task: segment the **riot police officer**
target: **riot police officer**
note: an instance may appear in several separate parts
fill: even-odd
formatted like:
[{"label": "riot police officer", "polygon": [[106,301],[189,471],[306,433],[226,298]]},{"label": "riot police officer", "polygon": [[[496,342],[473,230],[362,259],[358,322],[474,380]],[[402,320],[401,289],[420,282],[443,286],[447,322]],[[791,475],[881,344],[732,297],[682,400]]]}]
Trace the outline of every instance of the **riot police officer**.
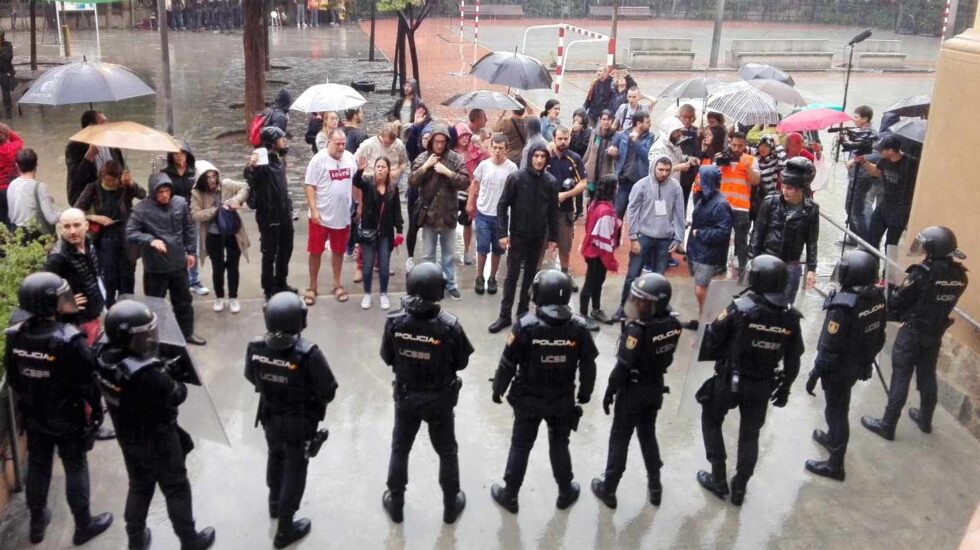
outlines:
[{"label": "riot police officer", "polygon": [[[798,373],[804,348],[800,326],[800,313],[787,304],[785,292],[788,275],[785,263],[772,255],[761,255],[753,258],[748,276],[748,293],[737,298],[706,328],[700,357],[705,360],[715,360],[715,375],[707,380],[697,393],[697,401],[702,404],[702,429],[707,459],[711,465],[711,472],[700,470],[697,475],[698,483],[723,500],[729,491],[726,475],[726,454],[721,425],[729,410],[738,407],[740,414],[737,466],[736,472],[731,481],[731,503],[739,507],[743,502],[748,481],[752,475],[758,458],[758,437],[765,420],[769,400],[777,407],[784,407],[788,400],[790,388]],[[782,371],[776,371],[780,360],[784,363]]]},{"label": "riot police officer", "polygon": [[920,408],[909,408],[909,416],[924,433],[931,433],[933,415],[937,402],[936,365],[943,335],[953,321],[949,316],[968,283],[965,267],[957,259],[965,259],[965,255],[957,249],[956,235],[949,229],[941,226],[932,226],[924,229],[918,234],[911,248],[912,254],[926,254],[924,262],[910,266],[903,284],[890,295],[888,304],[890,317],[902,322],[894,343],[892,354],[892,373],[888,402],[882,418],[862,417],[862,426],[888,440],[893,440],[896,425],[908,396],[911,378],[915,372],[920,398]]},{"label": "riot police officer", "polygon": [[407,275],[407,297],[402,300],[402,309],[388,314],[380,352],[382,360],[394,370],[393,393],[395,412],[387,485],[381,502],[393,522],[403,522],[404,493],[408,480],[408,457],[422,421],[428,424],[431,442],[440,459],[439,482],[443,492],[443,522],[453,524],[465,507],[465,494],[460,490],[458,452],[454,426],[454,408],[458,400],[461,382],[455,373],[465,369],[474,350],[456,316],[442,310],[439,303],[444,297],[446,281],[441,269],[436,264],[427,262],[416,265]]},{"label": "riot police officer", "polygon": [[28,464],[26,498],[31,517],[29,539],[34,545],[42,542],[51,517],[46,505],[52,471],[54,450],[56,446],[65,471],[67,500],[75,520],[74,545],[83,544],[106,530],[112,524],[113,514],[105,513],[91,517],[89,503],[89,476],[86,453],[91,449],[95,431],[102,421],[100,394],[94,376],[95,363],[82,332],[72,325],[57,321],[58,316],[77,312],[70,286],[60,276],[40,271],[25,277],[18,290],[19,307],[31,317],[6,329],[4,365],[25,421],[28,449]]},{"label": "riot police officer", "polygon": [[[547,422],[552,470],[559,489],[556,505],[559,509],[566,509],[578,499],[580,487],[573,479],[571,460],[568,447],[570,432],[576,429],[583,410],[575,403],[584,404],[590,400],[596,376],[595,358],[599,355],[585,320],[572,312],[568,305],[573,290],[571,278],[558,270],[543,270],[536,275],[531,286],[531,300],[536,305],[535,312],[527,314],[513,327],[494,377],[492,398],[495,403],[502,403],[501,396],[510,388],[507,398],[514,410],[514,422],[510,449],[504,476],[505,486],[492,484],[491,494],[495,501],[511,513],[518,513],[518,494],[526,472],[529,456],[542,421]],[[576,396],[575,377],[579,373],[579,388]]]},{"label": "riot police officer", "polygon": [[841,288],[828,296],[823,307],[826,313],[818,344],[817,357],[806,384],[806,390],[811,396],[819,380],[826,396],[825,418],[828,426],[827,432],[815,428],[812,438],[830,452],[829,459],[825,461],[807,460],[804,467],[812,473],[840,481],[845,479],[844,458],[849,437],[848,413],[852,388],[856,381],[870,379],[875,358],[885,343],[886,314],[884,292],[874,284],[879,268],[875,257],[859,249],[845,252],[837,264],[836,275]]},{"label": "riot police officer", "polygon": [[148,549],[151,542],[151,531],[146,525],[147,514],[157,484],[165,496],[168,513],[183,550],[205,550],[213,544],[216,532],[210,527],[196,532],[192,508],[192,495],[185,465],[185,456],[193,447],[190,436],[177,425],[178,406],[185,400],[188,392],[184,383],[174,379],[169,371],[167,362],[160,358],[157,316],[144,304],[131,300],[122,300],[110,307],[105,320],[105,331],[108,341],[99,351],[97,373],[117,434],[129,478],[129,488],[125,511],[126,528],[130,549]]},{"label": "riot police officer", "polygon": [[650,273],[633,280],[625,309],[627,320],[619,340],[616,365],[611,373],[603,401],[603,409],[608,416],[611,404],[615,413],[610,433],[608,459],[604,478],[593,478],[591,485],[593,493],[609,507],[615,509],[617,505],[616,491],[625,469],[629,444],[635,428],[647,471],[649,500],[654,505],[660,505],[662,495],[660,476],[661,461],[655,430],[656,417],[667,389],[664,383],[664,374],[670,365],[682,331],[680,322],[670,313],[669,304],[672,292],[670,283],[660,274]]},{"label": "riot police officer", "polygon": [[308,461],[313,454],[309,445],[317,439],[317,424],[324,418],[327,404],[333,400],[338,386],[325,358],[316,344],[302,337],[301,333],[306,327],[307,307],[295,293],[281,292],[273,296],[266,305],[264,314],[267,332],[264,337],[253,339],[247,346],[245,376],[261,395],[257,420],[263,425],[269,450],[266,478],[269,489],[269,515],[279,520],[274,542],[275,548],[283,548],[307,535],[312,527],[308,518],[293,521],[305,489]]}]

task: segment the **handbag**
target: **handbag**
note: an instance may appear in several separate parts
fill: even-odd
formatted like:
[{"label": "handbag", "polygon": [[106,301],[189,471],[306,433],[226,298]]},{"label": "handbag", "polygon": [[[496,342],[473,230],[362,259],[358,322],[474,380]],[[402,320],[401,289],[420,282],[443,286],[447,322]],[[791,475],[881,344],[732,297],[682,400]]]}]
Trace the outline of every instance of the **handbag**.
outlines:
[{"label": "handbag", "polygon": [[384,197],[381,197],[381,208],[380,208],[375,228],[366,228],[360,225],[357,230],[357,242],[363,245],[374,246],[377,242],[381,223],[385,205],[385,201]]},{"label": "handbag", "polygon": [[241,221],[240,217],[236,211],[223,207],[219,207],[216,214],[216,222],[219,234],[225,236],[236,235],[241,227]]}]

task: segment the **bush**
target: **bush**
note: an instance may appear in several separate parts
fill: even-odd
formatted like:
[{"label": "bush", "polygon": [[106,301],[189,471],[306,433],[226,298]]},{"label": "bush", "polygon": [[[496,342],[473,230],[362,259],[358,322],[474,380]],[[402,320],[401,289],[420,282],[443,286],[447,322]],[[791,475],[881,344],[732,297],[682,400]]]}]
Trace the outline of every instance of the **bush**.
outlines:
[{"label": "bush", "polygon": [[[53,242],[53,237],[43,237],[29,240],[25,239],[23,230],[19,229],[13,234],[0,224],[0,328],[6,327],[9,322],[10,315],[17,306],[17,291],[22,280],[29,274],[38,270],[42,267],[48,250]],[[5,349],[6,343],[4,334],[0,333],[0,349]],[[0,378],[3,373],[3,366],[0,362]]]}]

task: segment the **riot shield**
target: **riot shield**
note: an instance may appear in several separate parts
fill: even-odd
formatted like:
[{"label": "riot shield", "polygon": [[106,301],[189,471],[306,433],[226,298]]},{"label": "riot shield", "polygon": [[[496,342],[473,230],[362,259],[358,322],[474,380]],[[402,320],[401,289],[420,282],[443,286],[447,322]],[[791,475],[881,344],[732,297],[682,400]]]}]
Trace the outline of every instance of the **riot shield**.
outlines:
[{"label": "riot shield", "polygon": [[892,245],[885,245],[885,251],[886,261],[884,261],[885,267],[885,280],[888,285],[896,286],[900,286],[904,281],[906,273],[906,268],[900,260],[899,255],[899,250],[898,246]]},{"label": "riot shield", "polygon": [[694,397],[701,385],[714,373],[714,361],[707,361],[701,360],[701,351],[705,328],[731,303],[734,296],[745,288],[744,284],[740,285],[737,280],[712,280],[709,285],[703,311],[700,316],[698,332],[695,342],[695,346],[690,355],[686,378],[684,384],[678,412],[678,417],[700,417],[701,408]]}]

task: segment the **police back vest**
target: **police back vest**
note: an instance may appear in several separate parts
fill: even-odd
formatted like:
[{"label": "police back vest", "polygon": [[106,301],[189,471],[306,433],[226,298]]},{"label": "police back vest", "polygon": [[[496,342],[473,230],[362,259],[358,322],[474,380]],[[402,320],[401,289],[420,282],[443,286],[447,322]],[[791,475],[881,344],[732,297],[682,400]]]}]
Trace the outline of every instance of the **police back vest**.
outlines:
[{"label": "police back vest", "polygon": [[534,315],[525,315],[520,321],[518,337],[526,343],[527,352],[520,364],[515,383],[520,389],[536,395],[551,396],[565,394],[572,395],[575,388],[575,378],[578,365],[583,352],[583,342],[591,336],[583,323],[574,317],[568,323],[557,325],[550,325]]},{"label": "police back vest", "polygon": [[30,328],[23,322],[6,329],[7,344],[12,358],[12,365],[7,366],[15,373],[18,402],[31,426],[56,435],[75,431],[86,425],[85,404],[77,378],[73,380],[73,370],[82,367],[71,363],[65,353],[72,344],[72,340],[84,336],[75,326],[62,323],[54,323],[46,327]]},{"label": "police back vest", "polygon": [[[673,356],[682,332],[680,324],[673,316],[663,316],[644,321],[632,321],[624,332],[626,339],[625,345],[629,350],[631,345],[642,346],[640,359],[630,366],[629,379],[629,384],[662,386],[664,374],[673,361]],[[639,328],[642,332],[640,337],[631,335],[635,328]],[[643,338],[637,342],[631,342],[630,338]]]},{"label": "police back vest", "polygon": [[733,301],[741,320],[735,326],[735,332],[732,336],[734,365],[743,376],[754,379],[767,379],[772,377],[779,362],[783,359],[784,351],[798,324],[797,320],[799,315],[796,310],[777,308],[771,305],[758,303],[749,296],[744,296]]},{"label": "police back vest", "polygon": [[262,409],[259,416],[299,416],[320,419],[323,406],[317,399],[310,381],[306,363],[307,356],[315,348],[315,344],[301,337],[290,349],[275,350],[266,345],[262,337],[252,340],[248,345],[246,357],[247,369],[254,374],[254,382],[262,397]]},{"label": "police back vest", "polygon": [[918,300],[902,315],[902,321],[911,325],[915,328],[931,334],[942,334],[947,327],[949,318],[960,296],[964,293],[968,283],[968,279],[964,268],[959,264],[950,260],[928,260],[920,264],[912,265],[908,271],[922,271],[924,276]]},{"label": "police back vest", "polygon": [[[859,366],[869,365],[883,346],[886,338],[885,327],[887,315],[884,294],[881,289],[874,287],[861,292],[839,291],[828,297],[824,309],[842,308],[848,311],[849,325],[843,336],[845,340],[840,359],[843,364]],[[841,330],[832,323],[827,327],[828,331]]]},{"label": "police back vest", "polygon": [[151,438],[165,431],[176,424],[178,411],[176,403],[172,403],[173,396],[159,394],[159,377],[164,377],[170,382],[169,376],[162,371],[164,364],[159,358],[144,359],[128,356],[114,357],[118,350],[104,350],[98,360],[98,377],[101,389],[119,438],[124,441],[136,441]]},{"label": "police back vest", "polygon": [[396,350],[393,368],[396,386],[406,391],[432,391],[446,389],[456,380],[455,361],[456,344],[454,340],[457,318],[448,312],[440,311],[436,316],[429,318],[418,318],[403,310],[389,314],[391,335]]}]

